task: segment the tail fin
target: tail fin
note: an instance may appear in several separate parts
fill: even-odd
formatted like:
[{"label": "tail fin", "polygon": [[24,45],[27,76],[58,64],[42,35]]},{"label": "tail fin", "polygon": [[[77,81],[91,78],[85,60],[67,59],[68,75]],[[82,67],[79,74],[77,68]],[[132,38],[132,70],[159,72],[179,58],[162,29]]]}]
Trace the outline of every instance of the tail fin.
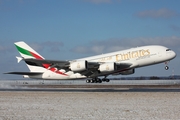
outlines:
[{"label": "tail fin", "polygon": [[[19,42],[16,42],[14,43],[21,56],[24,58],[22,59],[31,59],[29,58],[36,59],[42,59],[40,60],[45,59],[33,49],[28,45],[26,43],[22,41]],[[31,72],[44,72],[46,69],[42,67],[38,66],[30,65],[26,63]],[[19,59],[18,61],[20,61]]]},{"label": "tail fin", "polygon": [[30,58],[39,59],[44,59],[44,58],[29,46],[24,42],[22,41],[20,42],[18,42],[14,43],[19,52],[24,59]]}]

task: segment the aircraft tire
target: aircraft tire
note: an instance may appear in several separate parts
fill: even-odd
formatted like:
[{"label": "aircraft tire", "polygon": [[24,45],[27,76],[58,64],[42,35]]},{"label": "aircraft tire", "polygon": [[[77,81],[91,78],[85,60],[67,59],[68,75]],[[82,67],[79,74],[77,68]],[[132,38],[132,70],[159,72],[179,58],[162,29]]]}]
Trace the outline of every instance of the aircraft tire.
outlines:
[{"label": "aircraft tire", "polygon": [[102,83],[102,80],[97,81],[100,83]]},{"label": "aircraft tire", "polygon": [[170,68],[167,66],[165,66],[165,70],[168,70]]},{"label": "aircraft tire", "polygon": [[107,80],[104,78],[103,77],[102,82],[105,82]]},{"label": "aircraft tire", "polygon": [[106,82],[109,82],[111,80],[107,79],[106,78]]},{"label": "aircraft tire", "polygon": [[91,78],[90,83],[94,83],[94,80],[92,79]]},{"label": "aircraft tire", "polygon": [[90,83],[90,80],[88,79],[87,78],[86,83]]}]

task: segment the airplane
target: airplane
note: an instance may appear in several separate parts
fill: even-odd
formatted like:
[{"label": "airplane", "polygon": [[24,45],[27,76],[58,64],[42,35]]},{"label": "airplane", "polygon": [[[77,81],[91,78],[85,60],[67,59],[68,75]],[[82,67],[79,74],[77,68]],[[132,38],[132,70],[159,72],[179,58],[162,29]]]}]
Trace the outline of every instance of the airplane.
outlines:
[{"label": "airplane", "polygon": [[[105,54],[73,60],[48,60],[43,57],[39,54],[32,48],[24,42],[20,41],[21,42],[16,42],[14,43],[17,49],[21,56],[22,57],[16,57],[18,61],[18,63],[21,61],[25,61],[25,62],[28,67],[30,71],[31,72],[9,72],[4,74],[12,74],[23,75],[25,79],[26,78],[38,79],[51,80],[65,80],[82,79],[86,79],[87,84],[88,83],[98,83],[107,82],[111,81],[107,78],[107,76],[112,75],[127,75],[134,74],[135,72],[135,68],[137,68],[152,65],[161,63],[165,62],[166,65],[165,68],[167,71],[169,68],[167,64],[168,62],[176,57],[176,53],[170,49],[166,47],[158,45],[153,45],[138,47],[120,51],[113,52]],[[98,77],[103,77],[102,79]]]}]

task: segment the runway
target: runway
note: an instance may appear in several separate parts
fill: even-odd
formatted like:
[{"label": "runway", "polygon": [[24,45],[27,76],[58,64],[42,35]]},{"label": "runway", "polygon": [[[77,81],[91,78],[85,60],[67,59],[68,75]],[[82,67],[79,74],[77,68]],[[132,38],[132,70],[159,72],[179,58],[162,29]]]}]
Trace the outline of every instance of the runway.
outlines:
[{"label": "runway", "polygon": [[88,84],[83,81],[71,81],[69,82],[65,81],[61,82],[57,81],[33,81],[23,80],[15,81],[11,80],[7,81],[3,80],[5,81],[0,81],[0,91],[30,91],[34,92],[38,91],[51,92],[180,92],[180,81],[178,80],[147,80],[129,80],[113,81],[109,83],[105,83],[99,84],[95,83],[91,84]]},{"label": "runway", "polygon": [[75,87],[77,88],[70,88],[72,87],[66,88],[57,88],[57,85],[54,89],[52,85],[49,89],[48,87],[46,88],[36,87],[32,86],[34,87],[20,86],[14,86],[10,88],[0,88],[0,91],[25,91],[25,92],[29,91],[33,92],[34,90],[34,92],[38,91],[47,92],[180,92],[180,87],[174,86],[176,87],[170,86],[172,87],[162,86],[164,87],[160,86],[161,87],[156,86],[152,87],[153,86],[149,87],[150,86],[137,87],[139,88],[135,87],[133,88],[132,86],[119,88],[111,86],[112,88],[108,87],[110,86],[106,86],[99,88],[96,87],[96,86],[89,88],[78,88],[78,86]]}]

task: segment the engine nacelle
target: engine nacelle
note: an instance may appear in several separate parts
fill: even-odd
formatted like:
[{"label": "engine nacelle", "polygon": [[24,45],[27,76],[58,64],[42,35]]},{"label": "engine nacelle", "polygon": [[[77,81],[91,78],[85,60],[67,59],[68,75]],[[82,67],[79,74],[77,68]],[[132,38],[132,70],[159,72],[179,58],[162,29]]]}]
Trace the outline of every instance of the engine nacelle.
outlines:
[{"label": "engine nacelle", "polygon": [[127,75],[134,74],[135,73],[135,69],[129,69],[131,70],[127,70],[119,73],[122,75]]},{"label": "engine nacelle", "polygon": [[87,70],[88,69],[88,65],[87,61],[77,61],[70,64],[70,69],[75,72],[84,71],[82,70]]},{"label": "engine nacelle", "polygon": [[116,70],[116,65],[113,61],[112,63],[105,63],[100,65],[99,68],[100,72],[110,72]]}]

